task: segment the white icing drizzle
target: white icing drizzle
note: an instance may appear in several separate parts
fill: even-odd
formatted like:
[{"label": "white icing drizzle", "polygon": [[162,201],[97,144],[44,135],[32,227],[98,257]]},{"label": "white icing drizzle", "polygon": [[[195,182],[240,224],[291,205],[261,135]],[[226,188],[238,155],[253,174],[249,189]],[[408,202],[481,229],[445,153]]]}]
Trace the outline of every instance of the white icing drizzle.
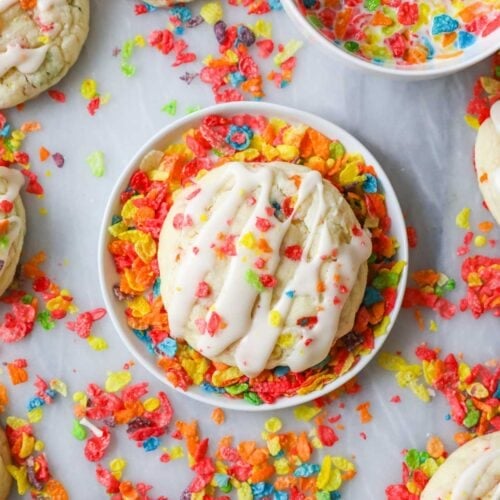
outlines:
[{"label": "white icing drizzle", "polygon": [[491,106],[490,111],[490,116],[493,123],[498,134],[500,134],[500,101],[497,101]]},{"label": "white icing drizzle", "polygon": [[[14,207],[10,213],[0,212],[0,220],[7,220],[9,225],[5,241],[0,246],[0,259],[2,262],[2,266],[0,270],[0,276],[5,268],[6,261],[13,242],[17,237],[21,228],[21,220],[15,213]],[[0,167],[0,178],[6,183],[6,192],[0,195],[0,202],[7,201],[14,203],[19,194],[21,188],[24,184],[24,177],[19,171],[4,167]]]},{"label": "white icing drizzle", "polygon": [[38,70],[44,61],[49,47],[49,45],[45,45],[34,49],[24,48],[19,45],[8,45],[6,51],[0,54],[0,77],[6,74],[11,68],[15,68],[22,73],[27,74],[32,73]]},{"label": "white icing drizzle", "polygon": [[0,0],[0,13],[4,12],[6,10],[15,4],[18,3],[19,0]]},{"label": "white icing drizzle", "polygon": [[[472,463],[465,469],[453,488],[450,500],[468,500],[473,498],[474,490],[480,480],[487,470],[496,460],[500,460],[500,449],[491,449],[483,453],[485,454]],[[492,500],[498,500],[500,497],[500,484],[493,494]]]},{"label": "white icing drizzle", "polygon": [[[322,361],[327,355],[335,338],[342,309],[356,280],[360,266],[371,255],[371,240],[358,224],[359,236],[353,235],[349,244],[334,245],[325,218],[329,208],[325,202],[323,181],[319,172],[311,171],[302,176],[292,215],[283,221],[273,218],[273,225],[264,235],[272,252],[267,254],[266,273],[274,274],[279,266],[281,244],[298,209],[312,196],[305,220],[308,227],[308,235],[303,247],[302,256],[295,269],[293,277],[271,310],[272,289],[267,288],[260,293],[246,281],[246,274],[256,256],[255,251],[242,244],[241,239],[235,240],[236,255],[232,256],[223,285],[204,321],[208,322],[214,310],[225,323],[224,328],[211,335],[206,332],[200,336],[195,349],[210,358],[220,354],[234,343],[240,341],[235,353],[236,365],[247,376],[256,376],[265,368],[285,323],[295,297],[307,296],[315,298],[317,308],[317,323],[310,329],[296,327],[302,335],[284,363],[294,371],[302,371]],[[199,283],[214,266],[216,257],[212,247],[214,236],[229,229],[228,221],[236,214],[249,195],[257,196],[252,212],[238,237],[255,232],[256,217],[266,217],[266,208],[270,207],[274,173],[271,168],[251,169],[240,163],[233,163],[229,168],[204,186],[200,193],[187,204],[184,215],[198,220],[218,191],[229,182],[234,183],[223,201],[214,209],[183,257],[177,272],[174,292],[168,305],[170,330],[173,337],[182,337],[193,306],[197,300],[193,292]],[[320,294],[316,289],[322,265],[326,265],[325,290]],[[278,314],[283,320],[274,327],[269,320],[270,313]],[[336,276],[340,276],[340,282],[348,292],[340,293],[338,284],[333,283]],[[312,243],[320,234],[315,254],[311,255]],[[290,297],[286,292],[294,290],[294,296]],[[335,253],[337,258],[324,260]],[[191,250],[196,247],[197,253]]]}]

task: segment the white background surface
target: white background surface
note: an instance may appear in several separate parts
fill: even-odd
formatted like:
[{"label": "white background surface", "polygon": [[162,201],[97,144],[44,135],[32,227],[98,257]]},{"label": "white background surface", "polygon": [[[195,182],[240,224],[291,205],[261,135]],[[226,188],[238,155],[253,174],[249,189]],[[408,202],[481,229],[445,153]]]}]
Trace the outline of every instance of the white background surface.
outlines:
[{"label": "white background surface", "polygon": [[[135,151],[171,118],[160,110],[170,99],[178,99],[178,117],[191,105],[208,105],[214,103],[210,88],[197,80],[189,87],[177,77],[200,66],[200,62],[172,69],[173,56],[165,56],[150,48],[138,50],[132,61],[137,67],[136,77],[125,79],[111,51],[130,37],[166,27],[168,14],[162,11],[139,17],[133,15],[133,1],[93,0],[90,37],[79,61],[65,81],[56,87],[69,95],[67,104],[58,104],[45,95],[27,105],[24,112],[8,111],[8,118],[17,125],[28,120],[40,120],[44,131],[31,135],[24,145],[47,192],[44,199],[26,195],[29,223],[24,260],[43,248],[50,255],[46,268],[57,283],[70,289],[81,311],[102,306],[97,271],[97,236],[107,198],[119,174]],[[486,62],[457,75],[438,80],[405,84],[356,73],[325,58],[315,47],[307,45],[298,53],[298,66],[292,85],[281,91],[266,84],[267,100],[304,109],[333,121],[360,139],[379,160],[395,187],[409,224],[416,226],[420,244],[411,253],[411,270],[434,267],[457,279],[459,289],[450,297],[457,302],[466,290],[460,282],[460,260],[454,253],[465,233],[455,227],[454,217],[466,204],[473,209],[472,222],[491,219],[482,205],[471,162],[474,133],[462,119],[476,76],[490,72]],[[339,431],[340,440],[330,453],[355,457],[359,475],[342,490],[343,499],[383,499],[386,485],[400,480],[401,449],[424,446],[429,433],[438,433],[450,446],[457,427],[444,419],[448,409],[440,396],[427,406],[397,386],[392,375],[372,363],[358,378],[364,389],[359,395],[342,399],[346,409],[339,410],[337,401],[328,410],[329,416],[341,413],[345,431]],[[7,414],[24,415],[36,373],[47,379],[58,377],[67,382],[71,393],[85,388],[89,382],[104,383],[107,370],[119,370],[131,357],[114,332],[108,317],[98,323],[95,334],[105,337],[111,348],[98,354],[62,325],[47,333],[37,325],[29,337],[17,345],[0,345],[0,363],[23,357],[29,360],[30,382],[12,389],[5,372],[0,379],[7,384],[12,400]],[[490,316],[475,321],[469,313],[460,313],[451,321],[440,320],[433,312],[425,317],[438,321],[439,332],[418,331],[412,312],[403,311],[383,350],[400,351],[412,360],[414,347],[425,340],[447,352],[464,352],[469,363],[487,361],[500,353],[499,321]],[[107,498],[102,487],[94,479],[94,465],[83,459],[83,444],[71,437],[72,403],[70,397],[46,408],[44,420],[34,428],[44,442],[54,476],[63,482],[74,500]],[[161,465],[158,451],[147,454],[125,438],[125,428],[113,432],[112,444],[103,463],[120,455],[128,460],[125,478],[154,484],[153,496],[165,495],[177,499],[193,477],[184,459]],[[263,423],[271,414],[245,414],[226,411],[226,425],[217,428],[210,420],[211,409],[167,388],[177,419],[199,418],[202,435],[210,437],[214,447],[220,436],[234,433],[236,440],[259,438]],[[83,78],[97,79],[101,93],[111,92],[111,101],[91,118],[78,91]],[[201,58],[218,47],[209,26],[199,26],[185,35],[190,47]],[[282,12],[264,16],[274,24],[273,39],[283,42],[301,37]],[[106,153],[107,172],[101,180],[92,176],[84,158],[97,149]],[[40,145],[66,156],[64,169],[37,161]],[[355,406],[366,399],[372,403],[373,422],[360,426]],[[134,381],[150,380],[152,392],[166,389],[138,365],[133,369]],[[285,431],[311,427],[294,420],[291,409],[273,413],[286,421]],[[256,17],[247,18],[242,8],[226,7],[226,20],[255,22]],[[399,405],[388,402],[397,393],[403,398]],[[162,444],[169,447],[179,442],[166,437]],[[46,208],[49,214],[42,217],[37,210]],[[195,14],[203,2],[193,3]],[[498,227],[490,237],[499,238]],[[366,432],[367,440],[362,440],[359,432]],[[53,177],[43,175],[49,169]]]}]

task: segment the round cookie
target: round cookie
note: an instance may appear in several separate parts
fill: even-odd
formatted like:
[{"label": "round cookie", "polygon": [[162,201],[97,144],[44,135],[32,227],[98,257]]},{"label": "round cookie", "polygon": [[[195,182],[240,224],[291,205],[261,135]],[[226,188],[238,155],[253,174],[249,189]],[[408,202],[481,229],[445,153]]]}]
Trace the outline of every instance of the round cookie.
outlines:
[{"label": "round cookie", "polygon": [[3,244],[0,245],[0,297],[9,286],[14,278],[16,270],[20,257],[26,231],[26,217],[24,207],[19,192],[24,183],[24,176],[18,171],[10,168],[0,167],[0,240]]},{"label": "round cookie", "polygon": [[9,494],[12,482],[12,478],[10,474],[7,469],[7,465],[11,465],[11,459],[10,450],[7,439],[5,433],[0,426],[0,500],[6,500]]},{"label": "round cookie", "polygon": [[489,118],[483,122],[478,132],[475,147],[475,163],[479,186],[489,210],[500,225],[500,101],[497,101],[491,108]]},{"label": "round cookie", "polygon": [[0,109],[15,106],[36,96],[61,80],[76,61],[87,36],[89,28],[89,0],[0,0]]},{"label": "round cookie", "polygon": [[490,434],[478,437],[466,443],[449,456],[429,481],[421,495],[421,500],[497,500],[500,496],[500,430]]},{"label": "round cookie", "polygon": [[184,339],[196,350],[208,358],[238,367],[247,376],[256,376],[266,368],[288,366],[292,371],[300,372],[324,360],[336,339],[350,331],[366,288],[367,260],[371,253],[371,241],[340,192],[317,172],[302,166],[280,162],[261,164],[228,163],[199,178],[195,184],[179,192],[162,227],[158,252],[162,298],[168,313],[171,336]]}]

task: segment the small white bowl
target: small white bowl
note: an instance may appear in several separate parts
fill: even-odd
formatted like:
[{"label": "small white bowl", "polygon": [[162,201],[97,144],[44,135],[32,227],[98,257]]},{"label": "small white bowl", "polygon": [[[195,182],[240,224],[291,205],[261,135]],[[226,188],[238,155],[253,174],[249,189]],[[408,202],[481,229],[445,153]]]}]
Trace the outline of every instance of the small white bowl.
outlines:
[{"label": "small white bowl", "polygon": [[[169,386],[173,387],[166,379],[164,372],[156,364],[156,359],[133,333],[127,324],[124,312],[124,305],[115,298],[112,289],[118,278],[112,258],[107,248],[110,237],[107,229],[113,215],[120,212],[119,203],[120,194],[127,186],[132,172],[137,169],[142,158],[153,149],[164,150],[167,145],[180,140],[183,133],[199,124],[200,120],[207,115],[216,114],[227,116],[244,113],[279,118],[289,122],[306,124],[327,136],[341,141],[348,151],[361,153],[367,163],[374,167],[386,197],[386,205],[392,220],[392,233],[399,243],[397,259],[408,262],[408,248],[405,222],[394,190],[384,171],[369,151],[353,137],[341,128],[319,117],[294,109],[267,103],[247,102],[238,102],[209,107],[180,119],[160,131],[139,150],[124,170],[113,190],[105,211],[99,239],[98,258],[98,268],[102,292],[107,310],[122,340],[130,351],[150,373]],[[386,334],[375,339],[375,346],[372,352],[365,356],[348,372],[320,389],[309,394],[280,398],[275,403],[254,406],[242,399],[233,399],[215,394],[208,393],[199,387],[192,386],[186,391],[177,390],[198,401],[229,409],[248,411],[257,411],[281,409],[305,403],[327,394],[343,385],[363,369],[380,349],[395,321],[401,305],[407,280],[407,265],[401,275],[395,307],[390,315],[390,322]]]},{"label": "small white bowl", "polygon": [[470,47],[465,49],[463,54],[454,58],[437,60],[436,58],[425,63],[407,66],[386,65],[372,62],[355,55],[334,44],[323,35],[303,16],[296,3],[297,0],[280,0],[288,15],[304,35],[311,43],[320,47],[324,54],[333,58],[337,58],[353,68],[364,70],[373,74],[383,75],[393,79],[413,81],[437,78],[457,72],[481,61],[500,49],[500,29],[496,30],[486,37],[481,37]]}]

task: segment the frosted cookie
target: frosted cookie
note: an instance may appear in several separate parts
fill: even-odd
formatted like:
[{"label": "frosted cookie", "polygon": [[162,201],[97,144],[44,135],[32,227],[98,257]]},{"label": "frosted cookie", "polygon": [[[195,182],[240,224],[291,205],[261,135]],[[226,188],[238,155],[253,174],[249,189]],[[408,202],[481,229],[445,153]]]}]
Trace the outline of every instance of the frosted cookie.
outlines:
[{"label": "frosted cookie", "polygon": [[336,339],[350,331],[365,290],[367,275],[367,260],[371,253],[371,241],[340,192],[317,172],[302,166],[280,162],[261,164],[229,163],[209,172],[195,183],[179,192],[161,230],[158,253],[162,298],[168,313],[170,333],[173,338],[182,338],[205,357],[237,367],[248,376],[256,376],[266,368],[285,366],[298,373],[324,360]]},{"label": "frosted cookie", "polygon": [[421,500],[500,500],[500,431],[490,434],[473,439],[462,446],[448,457],[448,458],[432,477],[422,493]]},{"label": "frosted cookie", "polygon": [[497,101],[491,108],[489,118],[483,122],[478,132],[475,148],[475,163],[480,189],[483,195],[485,201],[490,211],[500,225],[500,101]]},{"label": "frosted cookie", "polygon": [[62,79],[77,59],[88,34],[89,24],[89,0],[0,0],[0,109],[12,107],[36,96]]},{"label": "frosted cookie", "polygon": [[19,171],[4,167],[0,167],[0,296],[4,293],[13,280],[20,257],[23,245],[26,228],[26,219],[24,207],[19,192],[24,183],[24,177]]},{"label": "frosted cookie", "polygon": [[12,478],[10,474],[7,469],[7,466],[11,464],[11,459],[10,450],[7,439],[5,433],[0,426],[0,500],[6,500],[9,494],[10,489],[12,481]]}]

